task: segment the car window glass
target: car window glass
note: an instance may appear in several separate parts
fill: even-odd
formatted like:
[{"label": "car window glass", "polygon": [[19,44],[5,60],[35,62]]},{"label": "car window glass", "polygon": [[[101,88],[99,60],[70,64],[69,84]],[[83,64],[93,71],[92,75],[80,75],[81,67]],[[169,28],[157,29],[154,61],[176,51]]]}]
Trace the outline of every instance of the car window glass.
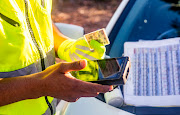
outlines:
[{"label": "car window glass", "polygon": [[145,40],[149,40],[162,39],[174,37],[179,36],[180,20],[179,8],[176,8],[174,7],[176,6],[178,7],[178,0],[176,0],[177,2],[177,3],[173,1],[173,2],[166,0],[137,0],[135,3],[135,4],[131,10],[121,29],[124,29],[120,31],[122,31],[124,35],[125,36],[123,37],[129,41]]}]

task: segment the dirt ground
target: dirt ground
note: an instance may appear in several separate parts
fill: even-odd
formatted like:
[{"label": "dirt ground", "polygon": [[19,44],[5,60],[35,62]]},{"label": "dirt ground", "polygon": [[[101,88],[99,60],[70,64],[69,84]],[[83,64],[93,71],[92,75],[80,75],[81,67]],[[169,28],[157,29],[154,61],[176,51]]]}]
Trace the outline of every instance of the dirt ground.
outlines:
[{"label": "dirt ground", "polygon": [[119,5],[121,1],[122,0],[69,0],[65,2],[62,2],[62,0],[61,1],[53,3],[52,18],[54,22],[59,22],[77,25],[84,27],[85,31],[85,33],[88,33],[96,30],[101,28],[105,28],[107,25],[113,14]]}]

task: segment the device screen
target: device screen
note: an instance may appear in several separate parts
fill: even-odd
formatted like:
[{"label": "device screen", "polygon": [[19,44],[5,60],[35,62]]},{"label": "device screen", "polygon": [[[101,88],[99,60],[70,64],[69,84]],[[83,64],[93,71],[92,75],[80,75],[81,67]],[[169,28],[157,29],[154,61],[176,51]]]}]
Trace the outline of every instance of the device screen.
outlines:
[{"label": "device screen", "polygon": [[111,58],[107,59],[95,60],[87,61],[87,66],[83,69],[79,71],[72,71],[71,74],[78,79],[85,81],[89,81],[91,82],[96,81],[107,80],[111,80],[122,79],[123,75],[124,72],[127,65],[127,63],[129,60],[129,58],[127,57],[121,57],[119,58]]},{"label": "device screen", "polygon": [[120,66],[117,59],[115,58],[111,58],[113,59],[103,60],[97,60],[97,61],[99,68],[99,69],[102,74],[104,78],[107,78],[112,75],[120,71]]}]

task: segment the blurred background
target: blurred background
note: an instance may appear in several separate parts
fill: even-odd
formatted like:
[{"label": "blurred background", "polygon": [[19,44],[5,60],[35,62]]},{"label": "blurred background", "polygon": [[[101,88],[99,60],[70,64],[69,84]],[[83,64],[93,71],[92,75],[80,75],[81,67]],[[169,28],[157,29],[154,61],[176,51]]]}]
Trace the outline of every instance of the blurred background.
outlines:
[{"label": "blurred background", "polygon": [[101,28],[105,28],[107,25],[113,14],[119,5],[122,0],[53,0],[52,19],[55,23],[58,22],[77,25],[80,26],[81,26],[85,29],[85,33],[88,33],[96,30]]}]

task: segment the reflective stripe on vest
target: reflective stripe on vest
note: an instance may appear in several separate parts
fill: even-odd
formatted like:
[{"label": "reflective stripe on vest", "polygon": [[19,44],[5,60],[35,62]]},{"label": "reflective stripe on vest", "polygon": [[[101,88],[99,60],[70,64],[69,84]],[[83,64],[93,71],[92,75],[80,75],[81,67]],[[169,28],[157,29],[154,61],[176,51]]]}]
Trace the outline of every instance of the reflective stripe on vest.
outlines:
[{"label": "reflective stripe on vest", "polygon": [[[42,70],[41,64],[41,60],[38,60],[38,61],[24,68],[17,70],[9,72],[0,72],[0,78],[7,78],[21,76],[32,74],[39,72],[43,71]],[[52,50],[47,53],[45,59],[44,57],[45,66],[46,68],[55,63],[54,52],[54,47]]]}]

